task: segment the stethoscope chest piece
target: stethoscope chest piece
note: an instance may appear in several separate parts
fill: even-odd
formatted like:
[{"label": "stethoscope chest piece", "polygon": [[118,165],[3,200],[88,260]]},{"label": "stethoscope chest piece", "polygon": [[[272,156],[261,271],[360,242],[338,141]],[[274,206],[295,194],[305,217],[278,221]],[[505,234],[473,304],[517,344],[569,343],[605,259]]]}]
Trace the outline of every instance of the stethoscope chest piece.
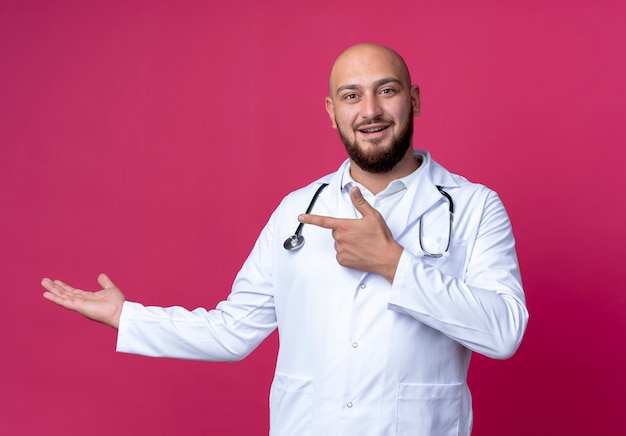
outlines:
[{"label": "stethoscope chest piece", "polygon": [[304,245],[304,237],[301,235],[294,234],[286,239],[284,242],[283,247],[287,250],[292,251],[296,250],[300,248]]}]

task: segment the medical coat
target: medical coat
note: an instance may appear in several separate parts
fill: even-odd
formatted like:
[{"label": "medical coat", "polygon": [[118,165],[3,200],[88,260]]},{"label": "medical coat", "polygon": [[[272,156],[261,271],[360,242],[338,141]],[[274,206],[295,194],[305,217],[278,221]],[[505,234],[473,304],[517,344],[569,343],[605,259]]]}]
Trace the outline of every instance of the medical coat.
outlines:
[{"label": "medical coat", "polygon": [[[283,243],[297,225],[297,215],[304,211],[321,182],[330,184],[319,196],[312,213],[347,218],[359,217],[343,184],[348,161],[336,172],[288,195],[273,213],[236,278],[230,295],[213,310],[149,307],[130,302],[124,304],[118,334],[117,351],[137,354],[214,361],[242,360],[277,327],[280,344],[270,396],[270,435],[277,436],[336,435],[427,436],[470,435],[472,423],[471,397],[466,381],[472,351],[496,358],[510,357],[520,344],[528,318],[510,222],[502,203],[495,192],[447,171],[423,151],[416,151],[423,160],[419,175],[385,219],[396,240],[404,247],[393,284],[376,274],[366,273],[343,267],[337,263],[331,231],[311,225],[304,225],[305,244],[299,251],[285,251]],[[448,203],[435,186],[441,186],[453,199],[455,209],[449,255],[438,258],[423,257],[419,242],[419,222],[422,218],[424,250],[434,252],[446,247],[449,217]]]}]

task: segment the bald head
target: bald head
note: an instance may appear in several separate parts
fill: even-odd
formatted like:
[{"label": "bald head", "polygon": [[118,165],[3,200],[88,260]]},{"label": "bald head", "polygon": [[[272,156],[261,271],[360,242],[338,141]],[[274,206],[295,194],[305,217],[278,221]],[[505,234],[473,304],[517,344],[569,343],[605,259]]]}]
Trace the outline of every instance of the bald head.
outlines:
[{"label": "bald head", "polygon": [[406,64],[402,57],[395,51],[390,48],[379,44],[367,43],[362,43],[350,47],[342,53],[336,60],[331,70],[329,85],[330,97],[333,99],[339,88],[349,82],[351,77],[369,72],[372,73],[384,70],[401,81],[407,86],[411,86],[411,78]]}]

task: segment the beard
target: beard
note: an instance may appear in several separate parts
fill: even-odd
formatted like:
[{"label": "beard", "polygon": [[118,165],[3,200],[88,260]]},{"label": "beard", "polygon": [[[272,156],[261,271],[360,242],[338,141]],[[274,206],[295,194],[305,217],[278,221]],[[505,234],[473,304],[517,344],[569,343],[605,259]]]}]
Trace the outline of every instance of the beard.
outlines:
[{"label": "beard", "polygon": [[390,147],[377,149],[373,151],[368,152],[358,145],[357,140],[351,141],[341,128],[337,129],[350,159],[359,167],[363,170],[370,173],[385,173],[391,171],[396,164],[402,159],[412,144],[412,139],[414,127],[414,121],[412,112],[398,134],[393,138]]}]

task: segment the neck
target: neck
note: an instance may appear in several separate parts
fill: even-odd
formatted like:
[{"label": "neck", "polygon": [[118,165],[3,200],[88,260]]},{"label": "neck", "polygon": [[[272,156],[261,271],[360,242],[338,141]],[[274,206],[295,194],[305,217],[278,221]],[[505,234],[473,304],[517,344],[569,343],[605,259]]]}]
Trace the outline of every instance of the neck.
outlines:
[{"label": "neck", "polygon": [[422,162],[422,158],[414,156],[412,148],[410,148],[400,162],[397,163],[390,171],[382,173],[373,173],[365,171],[359,167],[351,160],[350,172],[353,179],[357,182],[364,186],[375,195],[383,190],[394,180],[407,176],[419,168]]}]

